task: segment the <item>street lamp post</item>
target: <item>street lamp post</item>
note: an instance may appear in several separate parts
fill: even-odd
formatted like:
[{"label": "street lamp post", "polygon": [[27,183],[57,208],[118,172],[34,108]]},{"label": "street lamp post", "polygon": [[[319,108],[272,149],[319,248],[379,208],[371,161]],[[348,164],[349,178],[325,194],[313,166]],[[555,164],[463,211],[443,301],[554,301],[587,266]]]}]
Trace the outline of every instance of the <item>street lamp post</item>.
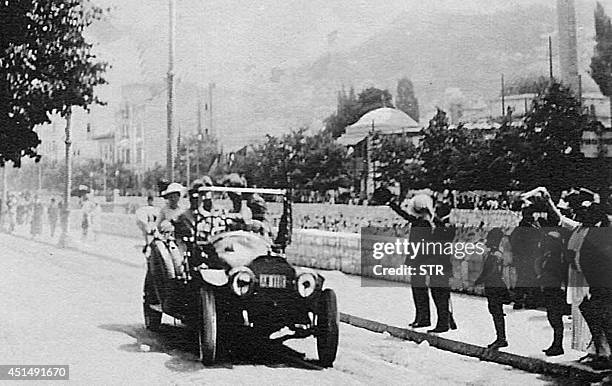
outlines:
[{"label": "street lamp post", "polygon": [[191,160],[190,153],[191,147],[189,143],[186,146],[186,174],[187,186],[190,186],[191,180]]},{"label": "street lamp post", "polygon": [[42,192],[42,182],[43,178],[42,173],[42,165],[39,161],[38,164],[38,191],[39,197]]},{"label": "street lamp post", "polygon": [[107,193],[107,174],[106,163],[104,159],[103,161],[103,189],[105,197]]},{"label": "street lamp post", "polygon": [[71,120],[72,112],[70,107],[66,115],[65,140],[65,173],[66,177],[64,189],[64,200],[62,214],[62,232],[60,237],[59,244],[62,248],[68,246],[70,242],[69,230],[70,214],[70,198],[72,182],[72,173],[71,126]]},{"label": "street lamp post", "polygon": [[169,0],[169,36],[168,55],[167,90],[167,148],[166,171],[168,180],[172,182],[174,181],[174,137],[173,130],[174,112],[173,108],[174,86],[174,58],[175,50],[174,46],[175,32],[175,20],[176,16],[175,7],[175,0]]},{"label": "street lamp post", "polygon": [[[8,163],[7,165],[6,161],[2,167],[2,205],[6,205],[7,201],[8,193],[7,195],[8,190],[7,183],[7,169]],[[0,210],[2,210],[1,206]]]},{"label": "street lamp post", "polygon": [[197,178],[201,178],[200,171],[200,162],[201,158],[202,148],[203,135],[201,131],[197,133],[197,153],[195,159],[196,157],[196,172]]}]

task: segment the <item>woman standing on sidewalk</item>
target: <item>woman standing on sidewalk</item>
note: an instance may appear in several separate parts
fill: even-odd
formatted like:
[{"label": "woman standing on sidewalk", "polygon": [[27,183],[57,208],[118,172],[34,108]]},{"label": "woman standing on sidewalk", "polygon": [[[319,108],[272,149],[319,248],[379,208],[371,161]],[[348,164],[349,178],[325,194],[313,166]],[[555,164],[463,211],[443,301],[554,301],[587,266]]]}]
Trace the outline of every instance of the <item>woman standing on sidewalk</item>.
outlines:
[{"label": "woman standing on sidewalk", "polygon": [[84,194],[82,198],[82,218],[81,222],[82,234],[82,241],[86,241],[89,231],[89,230],[92,225],[92,218],[94,209],[92,201],[90,199],[89,194]]},{"label": "woman standing on sidewalk", "polygon": [[32,212],[31,225],[30,232],[32,237],[36,237],[42,235],[43,215],[44,209],[41,201],[36,194],[32,202]]}]

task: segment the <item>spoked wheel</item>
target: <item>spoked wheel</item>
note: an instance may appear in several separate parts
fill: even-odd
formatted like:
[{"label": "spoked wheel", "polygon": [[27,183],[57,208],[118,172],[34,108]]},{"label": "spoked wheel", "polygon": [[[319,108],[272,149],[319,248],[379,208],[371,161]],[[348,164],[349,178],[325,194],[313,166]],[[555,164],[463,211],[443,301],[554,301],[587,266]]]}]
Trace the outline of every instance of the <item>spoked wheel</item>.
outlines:
[{"label": "spoked wheel", "polygon": [[151,309],[147,303],[144,303],[143,306],[145,326],[148,330],[154,331],[159,331],[161,325],[162,313],[155,310]]},{"label": "spoked wheel", "polygon": [[319,307],[319,312],[317,316],[316,336],[317,342],[317,350],[320,364],[325,367],[332,367],[336,357],[339,340],[339,317],[337,309],[337,300],[335,292],[330,289],[325,289],[321,295]]},{"label": "spoked wheel", "polygon": [[144,297],[143,310],[145,326],[148,330],[154,331],[158,331],[160,327],[162,318],[162,312],[155,310],[150,307],[151,304],[156,304],[159,302],[155,302],[156,296],[154,291],[154,287],[152,284],[151,279],[148,273],[145,279],[144,292]]},{"label": "spoked wheel", "polygon": [[208,365],[214,363],[217,355],[217,314],[215,298],[214,294],[211,288],[205,286],[200,289],[199,298],[200,307],[199,318],[199,322],[197,326],[198,340],[201,363]]}]

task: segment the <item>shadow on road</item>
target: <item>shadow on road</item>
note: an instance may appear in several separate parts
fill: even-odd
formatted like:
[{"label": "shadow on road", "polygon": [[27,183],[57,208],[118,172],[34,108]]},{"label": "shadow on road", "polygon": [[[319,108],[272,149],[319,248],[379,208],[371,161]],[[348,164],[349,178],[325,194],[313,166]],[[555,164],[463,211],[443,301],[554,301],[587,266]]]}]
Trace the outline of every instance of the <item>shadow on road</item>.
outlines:
[{"label": "shadow on road", "polygon": [[304,355],[284,345],[267,340],[237,339],[231,344],[224,341],[224,347],[215,366],[205,366],[199,361],[198,354],[197,340],[193,332],[185,327],[162,324],[158,332],[152,332],[148,330],[141,324],[105,324],[98,327],[110,331],[123,333],[135,339],[135,343],[122,345],[118,348],[123,351],[138,353],[154,352],[167,354],[172,357],[165,364],[168,369],[178,372],[193,372],[208,368],[226,368],[230,369],[235,366],[244,365],[250,366],[259,365],[275,368],[318,369],[317,361],[304,359]]}]

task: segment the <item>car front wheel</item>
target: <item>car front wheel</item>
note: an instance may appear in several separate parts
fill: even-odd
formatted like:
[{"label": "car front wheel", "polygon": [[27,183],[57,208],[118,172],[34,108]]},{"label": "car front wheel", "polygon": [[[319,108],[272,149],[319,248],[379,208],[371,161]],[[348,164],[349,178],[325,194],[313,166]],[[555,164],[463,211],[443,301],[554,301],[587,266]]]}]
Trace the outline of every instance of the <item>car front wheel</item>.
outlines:
[{"label": "car front wheel", "polygon": [[335,292],[330,289],[325,289],[321,295],[319,307],[319,311],[317,317],[316,335],[317,343],[317,350],[320,364],[325,367],[332,367],[336,357],[339,340],[339,317],[337,309],[337,301]]},{"label": "car front wheel", "polygon": [[200,308],[198,328],[198,339],[200,355],[200,360],[205,364],[211,364],[215,361],[217,353],[217,314],[215,298],[214,294],[211,288],[205,286],[200,289],[199,298]]}]

